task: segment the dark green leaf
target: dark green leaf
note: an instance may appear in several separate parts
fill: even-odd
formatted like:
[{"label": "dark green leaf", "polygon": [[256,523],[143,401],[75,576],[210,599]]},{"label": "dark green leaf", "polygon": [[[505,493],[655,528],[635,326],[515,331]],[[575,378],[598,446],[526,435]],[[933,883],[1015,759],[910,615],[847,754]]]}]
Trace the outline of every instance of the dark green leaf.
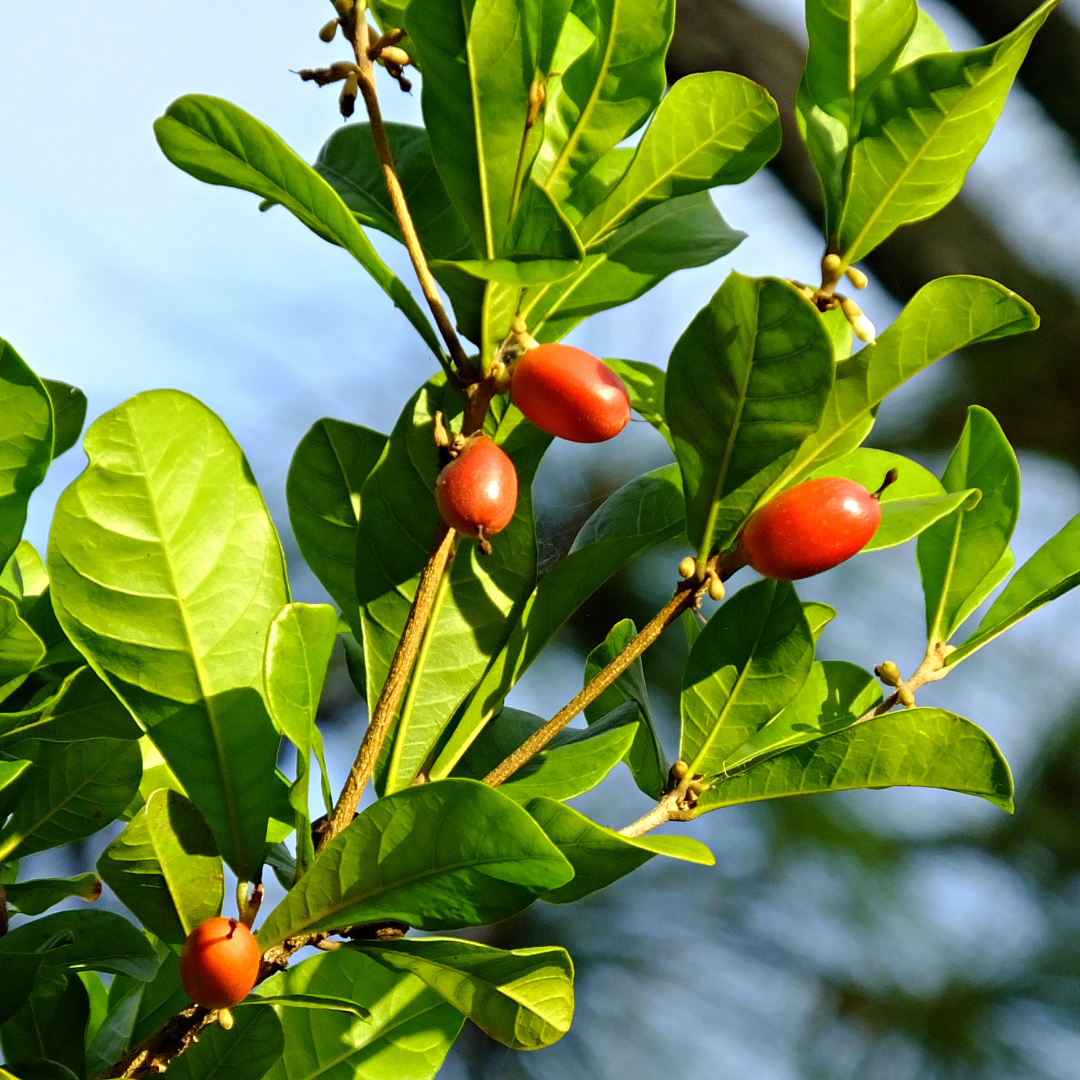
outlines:
[{"label": "dark green leaf", "polygon": [[161,150],[173,164],[205,183],[240,188],[282,205],[320,237],[349,251],[402,311],[438,358],[445,359],[438,337],[411,293],[378,256],[355,219],[333,188],[267,127],[228,101],[201,95],[188,95],[175,101],[153,127]]},{"label": "dark green leaf", "polygon": [[947,641],[959,626],[999,583],[1011,567],[1011,563],[995,576],[994,571],[1005,554],[1019,513],[1020,475],[1016,457],[998,423],[987,410],[974,405],[968,409],[968,420],[941,479],[947,492],[958,492],[973,488],[981,490],[983,496],[972,509],[959,509],[927,530],[918,538],[917,555],[925,595],[928,638],[931,644]]},{"label": "dark green leaf", "polygon": [[713,866],[716,860],[705,845],[691,837],[658,835],[629,837],[596,824],[573,809],[551,799],[537,798],[525,807],[574,867],[575,876],[568,884],[544,894],[541,899],[550,903],[570,903],[606,887],[639,867],[657,854],[707,866]]},{"label": "dark green leaf", "polygon": [[6,1063],[0,1067],[0,1080],[81,1080],[78,1076],[69,1069],[58,1062],[44,1059],[31,1059],[13,1063]]},{"label": "dark green leaf", "polygon": [[62,627],[144,726],[212,829],[223,857],[242,880],[257,880],[265,841],[270,789],[279,741],[261,695],[264,646],[271,619],[288,602],[283,559],[277,535],[244,456],[219,418],[192,397],[176,391],[151,391],[138,396],[96,420],[84,440],[90,466],[61,496],[55,514],[48,557],[54,604]]},{"label": "dark green leaf", "polygon": [[39,979],[32,993],[21,1009],[0,1024],[0,1044],[6,1061],[48,1058],[64,1066],[80,1077],[87,1075],[83,1035],[89,1018],[89,1003],[87,991],[75,975],[58,974],[55,979]]},{"label": "dark green leaf", "polygon": [[832,341],[819,313],[789,282],[774,278],[753,279],[733,272],[680,338],[670,357],[665,395],[666,411],[682,473],[687,502],[687,533],[692,547],[705,559],[714,545],[719,502],[784,455],[793,451],[817,429],[834,379]]},{"label": "dark green leaf", "polygon": [[355,632],[360,632],[355,585],[356,530],[360,512],[360,492],[364,482],[377,462],[387,442],[386,436],[357,425],[331,419],[323,419],[316,422],[300,442],[290,465],[286,486],[290,522],[300,551],[306,562],[338,605]]},{"label": "dark green leaf", "polygon": [[431,937],[359,944],[355,946],[393,972],[408,972],[418,978],[471,1020],[490,1037],[515,1050],[535,1050],[555,1043],[569,1030],[573,1012],[573,965],[565,949],[549,947],[525,948],[506,951],[478,943],[450,938]]},{"label": "dark green leaf", "polygon": [[317,862],[269,916],[257,935],[263,949],[299,933],[393,918],[422,929],[444,929],[499,921],[526,907],[538,893],[564,884],[572,874],[571,868],[525,811],[498,791],[473,781],[453,779],[410,788],[371,805],[324,849]]},{"label": "dark green leaf", "polygon": [[171,1061],[165,1073],[172,1080],[262,1080],[282,1058],[285,1048],[285,1039],[280,1020],[272,1009],[238,1009],[234,1015],[234,1027],[228,1031],[215,1023],[201,1031],[199,1039]]},{"label": "dark green leaf", "polygon": [[50,398],[54,419],[54,446],[52,456],[54,460],[76,444],[81,433],[85,419],[87,407],[87,399],[82,391],[66,383],[43,378],[42,382]]},{"label": "dark green leaf", "polygon": [[814,644],[804,611],[790,583],[765,579],[741,589],[714,614],[693,647],[683,674],[681,701],[682,727],[680,758],[688,763],[691,774],[709,775],[719,772],[730,754],[795,698],[807,679],[813,662]]},{"label": "dark green leaf", "polygon": [[4,885],[8,906],[13,910],[25,915],[38,915],[66,899],[74,897],[90,902],[97,900],[101,893],[101,882],[94,873],[85,873],[69,879],[42,878]]},{"label": "dark green leaf", "polygon": [[697,803],[700,813],[732,804],[791,795],[851,789],[902,786],[940,787],[984,798],[1011,813],[1013,786],[1007,763],[992,740],[974,724],[942,709],[918,708],[883,716],[776,756],[705,792]]},{"label": "dark green leaf", "polygon": [[168,944],[182,944],[194,926],[221,913],[224,883],[222,866],[210,831],[196,808],[178,792],[160,788],[98,859],[97,868],[105,882],[148,929]]}]

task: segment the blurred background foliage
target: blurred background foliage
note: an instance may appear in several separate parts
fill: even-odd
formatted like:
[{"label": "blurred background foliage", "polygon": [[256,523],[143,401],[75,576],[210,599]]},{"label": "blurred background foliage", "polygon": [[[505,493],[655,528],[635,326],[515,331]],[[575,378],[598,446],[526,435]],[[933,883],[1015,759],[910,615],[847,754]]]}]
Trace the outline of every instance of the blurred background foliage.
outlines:
[{"label": "blurred background foliage", "polygon": [[[688,827],[717,853],[716,870],[658,862],[569,908],[538,905],[496,929],[496,945],[564,944],[578,964],[578,1013],[570,1035],[545,1052],[513,1054],[470,1027],[446,1064],[447,1080],[650,1080],[669,1075],[711,1080],[1000,1080],[1080,1077],[1080,599],[1075,593],[1037,615],[923,695],[983,725],[999,742],[1017,772],[1017,813],[1009,818],[983,802],[939,791],[896,790],[762,803],[711,814]],[[196,394],[222,415],[248,453],[284,537],[296,599],[324,599],[290,539],[283,480],[292,450],[312,421],[327,414],[388,431],[407,396],[430,372],[430,360],[389,305],[332,249],[240,194],[201,187],[169,166],[154,147],[149,124],[175,96],[192,90],[226,96],[275,128],[310,161],[337,121],[333,96],[300,86],[289,70],[327,62],[315,33],[328,14],[323,0],[268,0],[255,18],[246,5],[190,0],[172,10],[168,34],[151,39],[152,25],[126,5],[74,0],[41,63],[42,10],[23,1],[0,5],[0,330],[40,373],[83,386],[94,416],[147,386],[176,386]],[[1013,547],[1021,562],[1080,508],[1080,1],[1066,0],[1037,37],[1000,124],[959,198],[930,220],[901,230],[870,257],[871,287],[858,299],[881,329],[925,280],[949,273],[977,273],[1002,281],[1037,306],[1043,328],[942,361],[887,403],[871,441],[940,468],[972,402],[992,409],[1020,454],[1025,496]],[[716,199],[727,219],[751,237],[718,265],[676,275],[628,309],[596,317],[569,340],[596,353],[663,363],[677,336],[730,270],[813,279],[820,254],[819,191],[793,123],[792,104],[806,49],[800,0],[680,0],[669,77],[718,68],[741,72],[769,87],[785,116],[785,144],[768,172]],[[838,607],[818,653],[869,667],[891,658],[908,674],[922,656],[923,614],[913,546],[862,557],[801,586],[799,595]],[[670,593],[679,547],[643,558],[593,596],[510,701],[549,716],[580,687],[585,655],[625,616],[643,624]],[[670,459],[662,440],[640,422],[606,447],[555,446],[537,481],[543,561],[551,563],[602,498],[633,475]],[[958,49],[1000,36],[1034,9],[1036,0],[933,0],[925,5]],[[347,770],[366,719],[339,655],[321,709],[335,776]],[[676,683],[686,641],[675,627],[645,658],[652,699],[671,750],[677,742]],[[624,769],[576,805],[595,819],[619,827],[646,809]],[[28,536],[43,549],[54,497],[85,463],[71,452],[35,497]],[[107,830],[88,847],[35,857],[38,875],[83,871],[115,833]],[[382,93],[389,118],[419,123],[419,101],[387,85]],[[412,280],[400,249],[373,238],[398,274]]]}]

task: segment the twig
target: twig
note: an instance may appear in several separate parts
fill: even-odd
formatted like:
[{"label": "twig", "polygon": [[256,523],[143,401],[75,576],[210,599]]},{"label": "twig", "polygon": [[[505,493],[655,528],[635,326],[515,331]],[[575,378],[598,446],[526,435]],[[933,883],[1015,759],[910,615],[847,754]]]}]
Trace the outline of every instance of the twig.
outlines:
[{"label": "twig", "polygon": [[423,293],[460,376],[468,382],[477,375],[455,331],[442,302],[422,249],[395,167],[378,100],[373,61],[368,54],[368,25],[365,12],[359,6],[352,43],[359,71],[359,88],[364,100],[373,140],[396,219]]}]

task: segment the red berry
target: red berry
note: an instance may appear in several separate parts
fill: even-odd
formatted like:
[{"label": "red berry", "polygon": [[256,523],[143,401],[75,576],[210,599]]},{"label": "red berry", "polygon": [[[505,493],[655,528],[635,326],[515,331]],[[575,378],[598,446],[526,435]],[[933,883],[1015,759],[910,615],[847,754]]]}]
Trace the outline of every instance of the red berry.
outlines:
[{"label": "red berry", "polygon": [[615,436],[625,427],[630,415],[630,400],[625,386],[620,377],[596,357],[580,349],[560,344],[545,344],[530,350],[512,364],[510,393],[514,403],[528,419],[545,432],[570,441],[588,443],[604,441]]},{"label": "red berry", "polygon": [[873,537],[882,516],[878,499],[860,484],[845,478],[819,478],[807,481],[782,493],[753,514],[740,537],[739,548],[747,563],[765,577],[783,580],[794,580],[818,574],[835,566],[859,552]]},{"label": "red berry", "polygon": [[442,469],[436,482],[435,492],[438,508],[445,522],[460,533],[475,537],[490,536],[502,530],[513,518],[517,500],[517,475],[512,461],[489,437],[478,436],[468,442],[456,457]]},{"label": "red berry", "polygon": [[200,924],[188,935],[181,952],[179,964],[180,979],[184,990],[195,1003],[211,1009],[231,1007],[245,998],[255,984],[260,967],[260,949],[250,929],[235,919],[217,916]]}]

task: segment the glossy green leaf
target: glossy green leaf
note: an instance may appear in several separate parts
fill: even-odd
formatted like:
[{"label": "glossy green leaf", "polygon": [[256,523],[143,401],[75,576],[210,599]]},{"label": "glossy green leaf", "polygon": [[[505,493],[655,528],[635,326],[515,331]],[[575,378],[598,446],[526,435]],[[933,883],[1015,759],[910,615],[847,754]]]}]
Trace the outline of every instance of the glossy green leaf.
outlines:
[{"label": "glossy green leaf", "polygon": [[832,342],[819,312],[787,281],[772,278],[754,279],[733,272],[680,338],[670,357],[664,401],[687,496],[687,534],[694,550],[706,559],[716,539],[719,502],[784,455],[793,451],[818,427],[834,379]]},{"label": "glossy green leaf", "polygon": [[[463,218],[454,207],[435,166],[427,132],[422,128],[387,121],[384,125],[398,177],[408,202],[422,250],[429,259],[457,260],[479,257],[479,251]],[[338,194],[360,224],[375,228],[403,242],[374,145],[369,123],[351,123],[337,129],[320,150],[313,167]]]},{"label": "glossy green leaf", "polygon": [[851,141],[857,132],[862,111],[871,92],[893,69],[904,46],[916,27],[918,8],[915,0],[809,0],[805,8],[809,45],[806,68],[797,94],[796,113],[800,130],[822,182],[826,207],[826,235],[833,235],[843,195],[843,168]]},{"label": "glossy green leaf", "polygon": [[747,234],[731,228],[720,215],[708,193],[702,192],[665,202],[644,212],[587,254],[580,270],[566,280],[528,290],[521,309],[535,338],[544,342],[559,340],[589,315],[628,303],[646,293],[674,271],[710,264],[735,249]]},{"label": "glossy green leaf", "polygon": [[989,736],[974,724],[942,709],[919,708],[888,714],[773,757],[706,791],[699,800],[698,811],[702,812],[733,804],[792,795],[862,788],[915,786],[943,788],[981,797],[1011,812],[1013,784],[1007,763]]},{"label": "glossy green leaf", "polygon": [[0,567],[4,566],[18,545],[25,525],[28,500],[32,492],[43,480],[53,455],[53,419],[51,402],[45,386],[8,342],[0,338]]},{"label": "glossy green leaf", "polygon": [[657,430],[674,451],[674,444],[665,416],[664,399],[666,375],[665,371],[647,362],[610,358],[606,358],[604,363],[619,375],[627,389],[633,410]]},{"label": "glossy green leaf", "polygon": [[960,624],[1003,578],[992,574],[1008,547],[1019,511],[1020,477],[1017,459],[995,418],[986,410],[972,405],[965,426],[942,477],[943,487],[951,492],[978,487],[983,497],[972,509],[960,509],[923,533],[916,547],[925,596],[928,638],[931,644],[948,640]]},{"label": "glossy green leaf", "polygon": [[691,837],[675,835],[652,835],[629,837],[597,824],[568,806],[547,798],[537,798],[525,807],[574,867],[575,876],[568,884],[542,895],[541,900],[556,904],[571,903],[608,886],[658,855],[707,866],[714,865],[715,859],[707,847]]},{"label": "glossy green leaf", "polygon": [[24,682],[27,676],[45,655],[46,649],[38,635],[20,617],[15,602],[7,596],[0,596],[0,701],[7,697]]},{"label": "glossy green leaf", "polygon": [[813,660],[814,644],[806,616],[791,584],[764,579],[740,590],[717,610],[695,643],[683,674],[681,700],[682,728],[680,758],[688,763],[691,774],[709,775],[719,772],[730,754],[794,699],[808,678]]},{"label": "glossy green leaf", "polygon": [[985,614],[974,633],[946,658],[947,667],[970,655],[1030,614],[1080,584],[1080,514],[1045,543],[1023,564]]},{"label": "glossy green leaf", "polygon": [[20,614],[25,616],[48,586],[48,577],[41,557],[28,541],[21,540],[7,563],[0,571],[0,592],[14,600],[18,606]]},{"label": "glossy green leaf", "polygon": [[573,871],[524,810],[496,790],[470,780],[453,779],[414,787],[383,799],[368,808],[324,849],[316,863],[266,919],[257,936],[263,949],[299,933],[385,919],[396,919],[421,929],[444,929],[499,921],[526,907],[538,893],[566,883]]},{"label": "glossy green leaf", "polygon": [[555,1043],[569,1030],[573,1012],[573,964],[565,949],[554,947],[524,948],[507,951],[478,943],[450,938],[432,937],[382,942],[358,943],[356,947],[391,971],[412,973],[492,1038],[513,1050],[535,1050]]},{"label": "glossy green leaf", "polygon": [[52,456],[54,460],[76,444],[84,424],[87,408],[87,400],[85,394],[79,389],[64,382],[43,378],[42,383],[49,396],[53,411],[54,425],[54,446]]},{"label": "glossy green leaf", "polygon": [[6,1061],[15,1062],[47,1058],[64,1066],[80,1077],[87,1075],[83,1035],[89,1018],[89,1003],[87,991],[75,975],[58,974],[55,979],[39,979],[32,993],[21,1009],[0,1024],[0,1044]]},{"label": "glossy green leaf", "polygon": [[31,1059],[13,1063],[6,1063],[0,1067],[0,1080],[81,1080],[78,1076],[65,1066],[57,1062],[45,1059]]},{"label": "glossy green leaf", "polygon": [[92,971],[77,972],[76,976],[86,989],[89,1001],[90,1013],[85,1034],[85,1043],[88,1047],[106,1017],[108,1009],[108,990],[100,975]]},{"label": "glossy green leaf", "polygon": [[171,1080],[262,1080],[282,1059],[286,1044],[281,1022],[275,1012],[269,1008],[235,1010],[233,1028],[228,1031],[215,1023],[203,1029],[198,1040],[170,1062],[164,1074]]},{"label": "glossy green leaf", "polygon": [[[498,653],[510,631],[507,618],[533,590],[536,572],[536,551],[530,481],[551,438],[529,423],[511,406],[489,431],[515,464],[519,486],[515,519],[493,539],[493,553],[485,557],[469,539],[460,537],[456,556],[444,577],[402,706],[383,783],[389,792],[409,786],[457,708],[481,678],[493,654]],[[362,618],[369,702],[377,701],[401,633],[440,518],[433,495],[439,456],[431,434],[435,411],[443,411],[449,422],[460,409],[460,399],[437,378],[427,383],[406,405],[386,452],[364,486],[357,542],[356,583]]]},{"label": "glossy green leaf", "polygon": [[[629,755],[639,729],[640,713],[636,702],[623,702],[610,714],[587,728],[565,729],[499,787],[502,793],[522,805],[539,796],[562,800],[574,798],[597,786],[618,763]],[[487,725],[459,764],[455,774],[480,781],[545,724],[544,718],[504,706],[497,718]]]},{"label": "glossy green leaf", "polygon": [[872,492],[878,490],[889,470],[895,468],[899,477],[880,494],[881,521],[875,534],[862,551],[866,552],[896,546],[912,539],[935,523],[961,507],[973,507],[981,496],[977,490],[967,489],[947,493],[937,478],[921,465],[900,455],[864,447],[860,447],[820,467],[808,479],[820,477],[842,477],[856,481]]},{"label": "glossy green leaf", "polygon": [[390,971],[371,958],[349,948],[312,957],[265,981],[255,992],[259,995],[321,994],[347,999],[369,1010],[372,1018],[365,1020],[340,1012],[276,1007],[290,1053],[268,1072],[265,1080],[433,1080],[463,1024],[465,1017],[416,977]]},{"label": "glossy green leaf", "polygon": [[310,832],[308,793],[312,751],[317,734],[315,719],[330,658],[337,634],[338,616],[331,606],[290,603],[272,621],[268,638],[265,665],[265,689],[271,717],[278,731],[296,746],[296,779],[289,787],[289,801],[295,813],[295,825],[298,836],[297,861],[297,877],[301,876],[315,858]]},{"label": "glossy green leaf", "polygon": [[[561,265],[572,271],[584,256],[582,243],[562,208],[549,193],[533,180],[528,180],[522,189],[515,213],[503,243],[503,256],[516,262],[521,266],[551,264],[551,275]],[[548,277],[539,280],[554,280],[553,276]]]},{"label": "glossy green leaf", "polygon": [[280,543],[244,456],[219,418],[193,398],[177,391],[150,391],[131,399],[96,421],[84,439],[90,465],[60,497],[54,518],[48,558],[54,605],[61,625],[103,678],[143,724],[211,828],[224,859],[243,880],[256,880],[262,863],[269,799],[279,741],[262,698],[264,648],[270,620],[288,601]]},{"label": "glossy green leaf", "polygon": [[27,760],[0,760],[0,791],[3,791],[14,783],[30,766],[31,762]]},{"label": "glossy green leaf", "polygon": [[786,750],[850,727],[863,715],[882,701],[882,692],[874,676],[852,664],[842,661],[815,661],[806,682],[798,694],[785,709],[753,734],[726,758],[720,771],[723,776],[742,769],[750,762],[766,759]]},{"label": "glossy green leaf", "polygon": [[640,127],[660,102],[666,83],[664,59],[674,26],[674,0],[597,0],[594,4],[576,11],[591,39],[554,85],[550,84],[545,109],[545,138],[531,175],[560,203],[564,203],[581,180],[603,155]]},{"label": "glossy green leaf", "polygon": [[19,795],[11,817],[0,831],[0,862],[15,857],[22,857],[92,835],[119,816],[137,790],[141,774],[141,756],[136,742],[125,740],[97,738],[68,743],[58,743],[29,739],[15,743],[8,748],[15,758],[29,758],[33,763],[12,790]]},{"label": "glossy green leaf", "polygon": [[[625,759],[639,788],[652,798],[658,799],[668,778],[670,765],[665,755],[654,722],[641,660],[639,656],[604,692],[585,708],[585,718],[590,725],[599,721],[629,700],[637,706],[641,722]],[[632,620],[625,619],[612,628],[604,642],[589,654],[585,662],[584,681],[585,686],[609,663],[624,650],[637,635],[637,629]]]},{"label": "glossy green leaf", "polygon": [[290,521],[301,555],[358,633],[359,623],[355,584],[356,531],[360,512],[360,490],[382,453],[387,441],[386,436],[357,425],[327,418],[317,421],[300,442],[291,462],[286,483],[286,495]]},{"label": "glossy green leaf", "polygon": [[345,249],[361,264],[402,312],[439,359],[445,360],[439,339],[411,293],[380,259],[353,215],[334,189],[266,126],[228,101],[203,95],[189,95],[176,100],[154,124],[155,135],[164,154],[173,164],[205,183],[240,188],[282,205],[320,237]]},{"label": "glossy green leaf", "polygon": [[660,104],[642,138],[631,164],[613,189],[579,226],[580,235],[587,244],[600,243],[644,210],[675,197],[724,185],[742,183],[759,170],[779,150],[781,135],[777,104],[762,86],[732,72],[709,71],[690,75],[678,80]]},{"label": "glossy green leaf", "polygon": [[846,454],[861,442],[872,424],[876,408],[886,396],[937,359],[966,346],[1037,328],[1039,319],[1030,305],[1016,294],[988,279],[966,276],[936,278],[921,289],[874,345],[867,346],[837,366],[836,379],[820,428],[803,443],[792,462],[767,497],[806,478],[823,463]]},{"label": "glossy green leaf", "polygon": [[0,941],[0,959],[5,977],[0,982],[0,1021],[7,1019],[25,1002],[43,965],[48,971],[73,970],[93,970],[145,981],[153,978],[158,966],[158,958],[146,937],[128,920],[112,912],[92,910],[73,910],[46,915],[9,931]]},{"label": "glossy green leaf", "polygon": [[683,526],[683,500],[677,465],[670,465],[638,477],[612,494],[582,526],[568,555],[559,561],[539,582],[527,600],[505,646],[494,656],[429,774],[432,779],[447,777],[481,730],[499,710],[509,691],[575,610],[629,560],[678,535]]},{"label": "glossy green leaf", "polygon": [[128,711],[106,684],[89,667],[83,666],[65,678],[52,695],[19,712],[0,714],[0,747],[6,747],[24,739],[31,738],[51,742],[74,742],[84,739],[101,738],[137,740],[141,737],[141,730]]},{"label": "glossy green leaf", "polygon": [[294,1008],[318,1011],[328,1011],[343,1012],[366,1020],[371,1018],[370,1010],[344,998],[327,995],[304,994],[276,995],[261,993],[257,995],[250,995],[240,1005],[274,1005],[286,1008]]},{"label": "glossy green leaf", "polygon": [[73,897],[89,902],[97,900],[101,893],[102,883],[94,873],[84,873],[68,879],[44,878],[8,884],[4,886],[9,909],[30,916],[39,915],[62,901]]},{"label": "glossy green leaf", "polygon": [[926,11],[919,9],[916,25],[895,64],[896,70],[932,53],[947,53],[952,51],[950,44],[944,32]]},{"label": "glossy green leaf", "polygon": [[221,913],[224,884],[222,865],[209,830],[195,806],[177,792],[161,789],[151,794],[145,807],[135,815],[122,833],[107,847],[97,862],[98,872],[113,891],[150,931],[167,943],[181,945],[195,926]]},{"label": "glossy green leaf", "polygon": [[956,196],[970,167],[992,131],[1017,71],[1026,55],[1030,42],[1058,1],[1047,0],[1013,32],[993,44],[965,52],[930,54],[897,71],[880,83],[865,106],[857,141],[852,150],[845,198],[837,229],[839,250],[845,265],[861,259],[901,225],[930,216]]},{"label": "glossy green leaf", "polygon": [[803,602],[802,606],[813,638],[816,643],[825,626],[837,616],[837,610],[826,604],[817,602]]}]

